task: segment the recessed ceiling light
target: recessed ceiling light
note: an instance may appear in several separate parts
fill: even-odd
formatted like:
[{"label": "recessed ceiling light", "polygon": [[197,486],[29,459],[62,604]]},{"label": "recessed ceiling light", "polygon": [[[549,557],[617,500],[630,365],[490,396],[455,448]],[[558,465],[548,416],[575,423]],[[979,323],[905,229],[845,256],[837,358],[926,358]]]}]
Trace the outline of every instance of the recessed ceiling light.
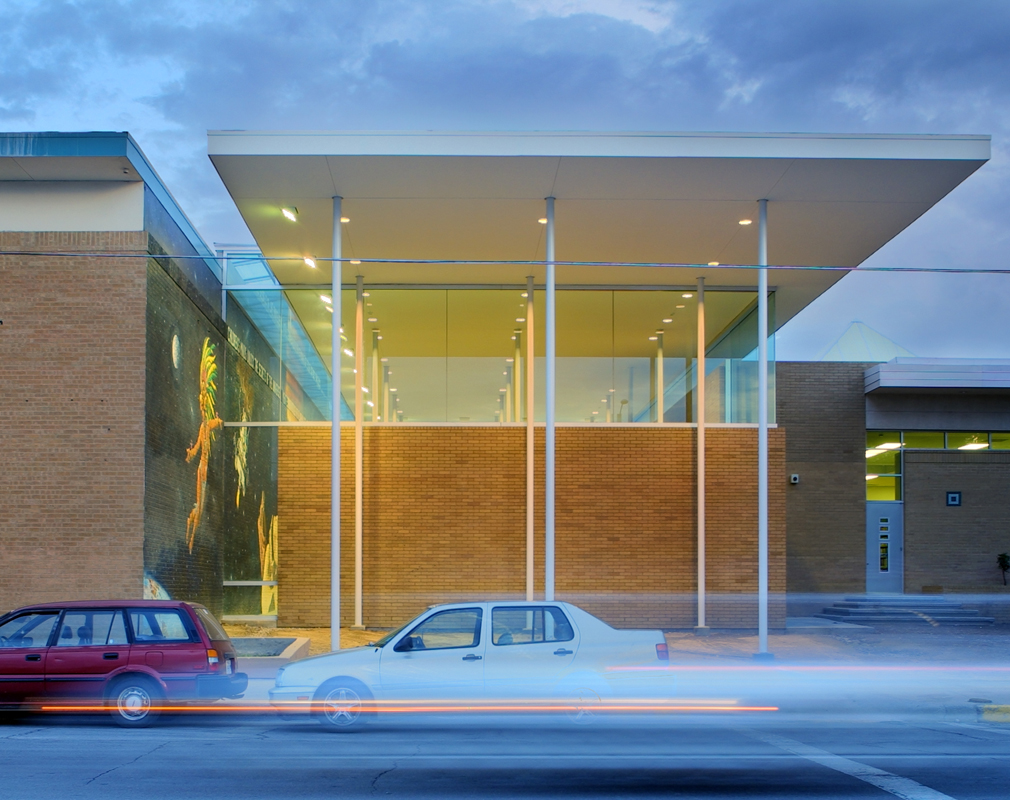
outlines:
[{"label": "recessed ceiling light", "polygon": [[379,359],[381,363],[385,363],[388,362],[388,357],[383,357]]},{"label": "recessed ceiling light", "polygon": [[347,223],[351,220],[347,217],[342,216],[340,219],[340,222],[343,223]]},{"label": "recessed ceiling light", "polygon": [[518,323],[523,323],[527,320],[523,317],[519,317],[514,320]]},{"label": "recessed ceiling light", "polygon": [[316,263],[314,259],[310,257],[304,257],[304,263],[308,266],[312,268],[316,268]]},{"label": "recessed ceiling light", "polygon": [[366,291],[363,292],[363,297],[370,297],[370,293]]},{"label": "recessed ceiling light", "polygon": [[668,324],[672,323],[673,319],[671,318],[666,318],[662,319],[662,321],[664,324]]},{"label": "recessed ceiling light", "polygon": [[658,341],[658,336],[654,336],[656,335],[652,336],[649,336],[648,339],[650,341]]},{"label": "recessed ceiling light", "polygon": [[712,261],[714,262],[708,262],[708,266],[713,266],[711,267],[719,266],[720,262],[716,261]]},{"label": "recessed ceiling light", "polygon": [[683,293],[682,296],[683,298],[688,299],[693,297],[693,294],[691,293]]},{"label": "recessed ceiling light", "polygon": [[377,337],[378,340],[382,340],[383,338],[384,337],[380,335],[378,336]]},{"label": "recessed ceiling light", "polygon": [[541,224],[547,224],[548,220],[546,217],[538,218],[538,222]]},{"label": "recessed ceiling light", "polygon": [[351,265],[360,265],[361,261],[357,259],[353,259],[349,261]]},{"label": "recessed ceiling light", "polygon": [[282,215],[288,220],[293,222],[297,221],[297,208],[293,207],[286,207],[281,209]]},{"label": "recessed ceiling light", "polygon": [[370,392],[369,388],[364,386],[363,385],[362,390],[363,392],[368,393]]},{"label": "recessed ceiling light", "polygon": [[376,317],[368,317],[367,321],[371,323],[375,323],[378,321]]},{"label": "recessed ceiling light", "polygon": [[514,358],[510,357],[505,359],[506,363],[512,363],[514,362]]},{"label": "recessed ceiling light", "polygon": [[324,302],[330,304],[328,303],[332,303],[332,299],[330,296],[326,295],[320,295],[320,299]]},{"label": "recessed ceiling light", "polygon": [[685,305],[683,304],[680,304],[676,305],[677,310],[678,309],[682,309],[685,308]]},{"label": "recessed ceiling light", "polygon": [[518,338],[514,335],[509,338],[512,338],[510,339],[514,341]]},{"label": "recessed ceiling light", "polygon": [[750,219],[741,219],[743,220],[739,220],[739,224],[744,226],[752,224],[752,220]]},{"label": "recessed ceiling light", "polygon": [[326,308],[327,311],[331,313],[334,313],[334,308],[333,310],[332,306],[327,305]]},{"label": "recessed ceiling light", "polygon": [[345,348],[343,352],[349,357],[353,357],[354,355],[353,351],[350,350]]},{"label": "recessed ceiling light", "polygon": [[499,389],[500,393],[505,393],[506,391],[506,389],[504,388]]},{"label": "recessed ceiling light", "polygon": [[344,332],[344,328],[342,327],[339,328],[339,333],[343,334]]},{"label": "recessed ceiling light", "polygon": [[397,391],[397,389],[395,388],[391,388],[388,390],[392,393],[396,393]]},{"label": "recessed ceiling light", "polygon": [[526,298],[528,298],[528,294],[527,292],[523,292],[522,294],[521,292],[521,297],[525,299]]},{"label": "recessed ceiling light", "polygon": [[374,404],[373,402],[369,400],[370,401],[366,401],[366,403],[369,407],[373,407],[374,409]]},{"label": "recessed ceiling light", "polygon": [[597,411],[593,411],[592,413],[593,415],[597,415],[600,413]]}]

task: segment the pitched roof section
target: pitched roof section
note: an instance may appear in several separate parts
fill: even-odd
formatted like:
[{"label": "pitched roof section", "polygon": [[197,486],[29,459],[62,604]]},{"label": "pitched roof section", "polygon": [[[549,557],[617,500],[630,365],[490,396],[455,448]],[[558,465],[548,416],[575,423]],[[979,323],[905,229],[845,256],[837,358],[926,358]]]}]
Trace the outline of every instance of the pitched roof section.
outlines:
[{"label": "pitched roof section", "polygon": [[914,357],[915,354],[875,330],[861,321],[854,321],[838,339],[830,346],[818,360],[823,361],[886,362],[899,357]]}]

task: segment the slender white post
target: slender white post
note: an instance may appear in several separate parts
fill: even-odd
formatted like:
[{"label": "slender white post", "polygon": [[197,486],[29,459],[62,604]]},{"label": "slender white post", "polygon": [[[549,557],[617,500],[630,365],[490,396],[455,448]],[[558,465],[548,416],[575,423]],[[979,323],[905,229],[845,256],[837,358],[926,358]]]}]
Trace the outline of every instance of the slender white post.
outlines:
[{"label": "slender white post", "polygon": [[696,416],[697,434],[696,438],[697,450],[696,462],[697,466],[697,598],[698,616],[697,627],[700,632],[707,632],[706,613],[706,529],[705,525],[706,473],[705,449],[706,445],[706,402],[705,391],[706,359],[705,298],[704,278],[700,276],[697,280],[697,321],[696,392],[697,412]]},{"label": "slender white post", "polygon": [[369,400],[371,403],[371,420],[373,423],[379,420],[381,416],[380,377],[380,332],[377,328],[372,330],[372,346],[371,384],[369,394]]},{"label": "slender white post", "polygon": [[759,201],[759,234],[758,255],[759,267],[758,300],[758,359],[759,363],[758,402],[758,603],[759,654],[768,654],[768,423],[768,362],[767,339],[768,332],[767,217],[767,200],[763,199]]},{"label": "slender white post", "polygon": [[534,509],[535,487],[535,432],[534,428],[535,416],[534,378],[535,372],[534,328],[534,276],[527,276],[526,319],[526,546],[526,601],[534,601],[534,577],[535,513]]},{"label": "slender white post", "polygon": [[354,350],[355,376],[355,417],[354,421],[355,447],[355,496],[354,611],[354,628],[363,628],[363,433],[364,399],[363,387],[364,355],[363,339],[364,305],[363,276],[357,275],[356,282],[355,345]]},{"label": "slender white post", "polygon": [[515,341],[513,357],[512,376],[512,395],[514,407],[511,419],[515,422],[521,422],[522,398],[521,392],[522,378],[520,365],[521,363],[521,353],[522,329],[514,329]]},{"label": "slender white post", "polygon": [[332,197],[332,264],[331,290],[334,309],[332,331],[331,377],[332,381],[331,478],[331,649],[335,651],[340,649],[340,504],[340,473],[341,361],[342,351],[340,333],[342,322],[341,290],[342,286],[342,264],[341,197]]},{"label": "slender white post", "polygon": [[664,407],[665,400],[664,393],[665,384],[664,369],[664,331],[656,330],[657,342],[656,367],[656,421],[660,423],[665,422]]},{"label": "slender white post", "polygon": [[554,198],[549,196],[546,200],[547,229],[546,234],[546,287],[545,335],[546,343],[545,432],[545,601],[553,601],[555,590],[555,423],[556,377],[555,373],[556,343],[555,264],[555,219]]},{"label": "slender white post", "polygon": [[[382,420],[388,424],[390,421],[390,395],[389,391],[390,385],[389,375],[390,371],[388,363],[381,363],[382,375]],[[389,358],[383,358],[381,362],[387,362]]]}]

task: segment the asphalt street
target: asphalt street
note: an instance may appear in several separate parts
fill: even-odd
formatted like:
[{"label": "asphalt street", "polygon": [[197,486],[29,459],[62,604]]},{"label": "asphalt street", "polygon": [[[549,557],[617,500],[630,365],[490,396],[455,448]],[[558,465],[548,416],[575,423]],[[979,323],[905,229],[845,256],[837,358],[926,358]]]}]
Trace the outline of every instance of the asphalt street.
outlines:
[{"label": "asphalt street", "polygon": [[478,797],[735,798],[906,798],[916,800],[1010,797],[1010,727],[947,719],[910,722],[842,720],[813,724],[792,719],[735,714],[731,717],[628,720],[602,720],[584,727],[562,720],[545,723],[527,719],[449,719],[375,723],[358,734],[332,734],[310,721],[285,721],[269,716],[172,717],[149,729],[123,730],[103,717],[27,716],[0,725],[0,796],[7,798],[185,798]]}]

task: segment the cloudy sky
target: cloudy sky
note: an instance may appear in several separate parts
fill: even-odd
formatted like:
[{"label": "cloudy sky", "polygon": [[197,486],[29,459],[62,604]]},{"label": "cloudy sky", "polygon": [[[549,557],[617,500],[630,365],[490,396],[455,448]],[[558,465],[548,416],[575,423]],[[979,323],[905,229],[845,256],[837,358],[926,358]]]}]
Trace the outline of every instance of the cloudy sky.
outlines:
[{"label": "cloudy sky", "polygon": [[[207,129],[471,129],[979,133],[993,136],[993,160],[867,263],[898,267],[1010,268],[1006,218],[1010,205],[1007,135],[1010,130],[1010,3],[934,0],[506,0],[495,2],[450,0],[196,1],[0,0],[0,128],[7,130],[128,130],[133,134],[207,241],[252,241],[205,155]],[[907,273],[849,275],[779,333],[779,358],[815,358],[855,320],[861,320],[920,356],[1010,357],[1010,275],[941,276]]]}]

